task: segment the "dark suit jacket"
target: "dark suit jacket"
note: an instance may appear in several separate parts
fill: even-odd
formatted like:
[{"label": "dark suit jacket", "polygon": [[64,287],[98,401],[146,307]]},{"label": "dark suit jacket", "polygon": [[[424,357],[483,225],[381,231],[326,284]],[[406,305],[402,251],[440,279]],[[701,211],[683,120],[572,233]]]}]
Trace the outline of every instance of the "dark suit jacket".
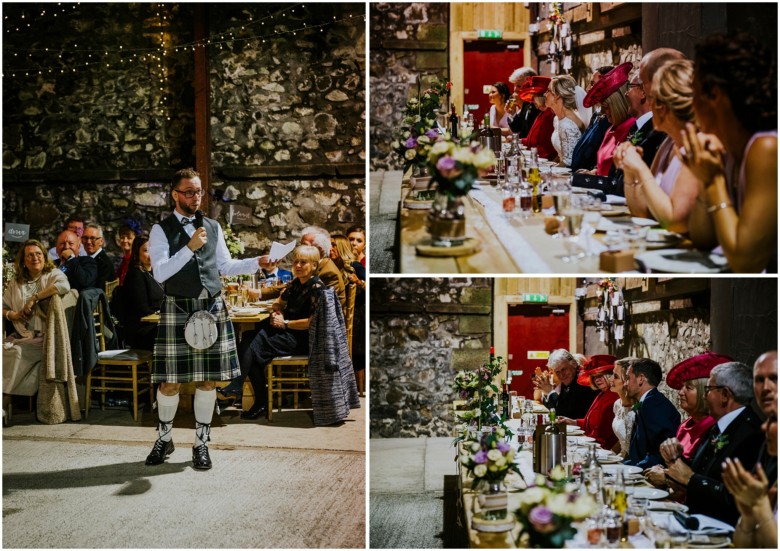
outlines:
[{"label": "dark suit jacket", "polygon": [[680,414],[674,405],[660,392],[654,388],[649,391],[636,415],[633,431],[631,437],[628,456],[624,463],[628,465],[634,465],[646,469],[658,464],[662,464],[662,458],[660,454],[660,445],[666,439],[675,436],[681,422]]},{"label": "dark suit jacket", "polygon": [[[639,140],[636,145],[644,150],[642,157],[645,164],[649,167],[651,167],[656,154],[661,143],[666,139],[667,135],[663,132],[654,129],[653,118],[651,117],[638,132],[640,133]],[[625,196],[624,185],[624,174],[622,170],[615,169],[614,164],[609,175],[614,177],[616,185],[616,190],[618,195]],[[630,140],[633,136],[630,134],[628,138]]]},{"label": "dark suit jacket", "polygon": [[97,265],[97,275],[94,287],[105,290],[105,282],[116,280],[116,274],[113,263],[103,248],[94,259]]},{"label": "dark suit jacket", "polygon": [[573,172],[580,169],[590,170],[596,167],[597,163],[597,153],[603,141],[605,135],[610,125],[605,116],[600,115],[595,118],[576,144],[572,154],[571,168]]},{"label": "dark suit jacket", "polygon": [[540,112],[532,102],[524,102],[524,103],[520,111],[512,118],[508,121],[510,129],[522,139],[526,137],[536,118]]},{"label": "dark suit jacket", "polygon": [[592,404],[599,392],[587,387],[578,384],[575,379],[568,387],[562,384],[561,389],[559,393],[551,393],[544,401],[545,406],[549,408],[555,408],[557,416],[564,416],[573,419],[581,419],[585,417]]},{"label": "dark suit jacket", "polygon": [[[85,289],[95,287],[98,270],[97,264],[95,260],[88,256],[74,256],[65,263],[65,274],[67,277],[71,288],[80,292]],[[62,266],[60,258],[55,263],[58,267]]]},{"label": "dark suit jacket", "polygon": [[722,463],[727,457],[736,458],[747,468],[755,464],[758,458],[760,448],[765,439],[760,427],[761,421],[749,405],[730,423],[724,432],[726,445],[719,450],[711,444],[709,434],[692,459],[690,466],[695,473],[688,483],[686,502],[692,514],[704,514],[734,525],[739,516],[734,500],[722,482]]},{"label": "dark suit jacket", "polygon": [[326,286],[334,288],[343,308],[346,308],[346,299],[345,286],[340,271],[330,258],[325,258],[320,261],[319,265],[318,276],[320,279]]}]

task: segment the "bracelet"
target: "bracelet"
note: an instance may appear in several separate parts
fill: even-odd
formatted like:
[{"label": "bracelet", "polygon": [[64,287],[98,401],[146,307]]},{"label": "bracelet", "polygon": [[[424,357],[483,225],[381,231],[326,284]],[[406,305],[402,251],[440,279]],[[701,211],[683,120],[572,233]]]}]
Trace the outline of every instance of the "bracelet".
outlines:
[{"label": "bracelet", "polygon": [[732,203],[728,202],[722,202],[716,205],[713,205],[707,208],[707,214],[711,214],[719,210],[725,209],[731,207],[733,207]]}]

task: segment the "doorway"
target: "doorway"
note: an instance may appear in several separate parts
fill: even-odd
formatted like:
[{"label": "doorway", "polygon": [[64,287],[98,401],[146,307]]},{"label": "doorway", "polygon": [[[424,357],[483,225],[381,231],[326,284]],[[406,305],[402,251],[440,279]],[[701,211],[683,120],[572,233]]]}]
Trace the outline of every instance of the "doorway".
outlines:
[{"label": "doorway", "polygon": [[[510,94],[513,90],[513,86],[509,83],[508,78],[514,70],[525,65],[523,41],[487,40],[465,40],[463,44],[463,67],[464,101],[474,115],[475,125],[482,121],[485,114],[489,112],[490,106],[487,94],[483,88],[499,81],[504,82],[509,86]],[[457,105],[457,109],[462,113],[463,105]]]},{"label": "doorway", "polygon": [[507,355],[508,369],[512,374],[510,390],[516,391],[518,395],[532,398],[534,388],[530,378],[537,367],[545,369],[549,352],[559,348],[570,349],[570,318],[571,312],[569,304],[509,304],[508,309],[507,338]]}]

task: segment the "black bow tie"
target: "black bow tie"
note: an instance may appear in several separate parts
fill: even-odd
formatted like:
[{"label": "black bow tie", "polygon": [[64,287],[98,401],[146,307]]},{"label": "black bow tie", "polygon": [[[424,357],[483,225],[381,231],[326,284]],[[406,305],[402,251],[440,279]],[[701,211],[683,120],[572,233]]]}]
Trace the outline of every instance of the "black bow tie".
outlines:
[{"label": "black bow tie", "polygon": [[182,226],[185,226],[190,224],[194,224],[194,219],[191,220],[186,218],[182,218],[181,221]]}]

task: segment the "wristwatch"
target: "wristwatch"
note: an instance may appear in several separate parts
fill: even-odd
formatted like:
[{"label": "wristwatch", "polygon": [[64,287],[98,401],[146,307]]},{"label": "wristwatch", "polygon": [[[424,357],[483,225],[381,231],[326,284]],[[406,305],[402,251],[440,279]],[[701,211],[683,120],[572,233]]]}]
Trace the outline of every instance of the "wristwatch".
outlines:
[{"label": "wristwatch", "polygon": [[284,322],[285,329],[288,329],[288,326],[289,320],[285,319]]}]

